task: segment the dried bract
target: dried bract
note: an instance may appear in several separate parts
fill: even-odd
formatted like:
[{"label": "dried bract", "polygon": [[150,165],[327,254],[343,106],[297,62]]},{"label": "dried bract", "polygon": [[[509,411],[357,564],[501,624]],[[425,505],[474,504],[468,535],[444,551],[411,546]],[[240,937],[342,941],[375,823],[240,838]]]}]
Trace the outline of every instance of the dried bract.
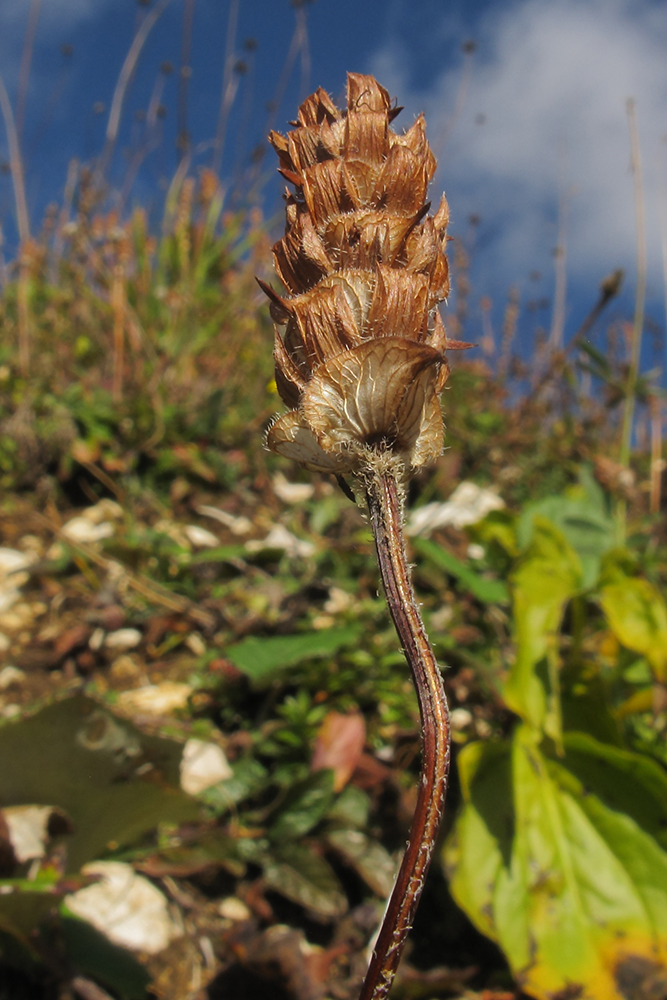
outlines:
[{"label": "dried bract", "polygon": [[277,388],[289,411],[270,427],[266,442],[273,451],[315,470],[339,474],[362,471],[370,451],[386,450],[397,456],[405,471],[423,465],[442,453],[443,426],[438,397],[449,375],[444,350],[464,345],[449,342],[436,305],[448,295],[449,281],[445,248],[448,211],[444,195],[435,216],[428,216],[427,187],[437,166],[425,136],[424,118],[420,115],[409,130],[399,135],[389,126],[399,109],[392,108],[387,91],[371,76],[348,74],[346,111],[339,110],[321,88],[301,105],[294,129],[284,136],[274,132],[269,137],[280,159],[280,171],[296,190],[288,193],[286,234],[273,248],[275,268],[290,295],[282,297],[263,282],[276,326],[275,351]]}]

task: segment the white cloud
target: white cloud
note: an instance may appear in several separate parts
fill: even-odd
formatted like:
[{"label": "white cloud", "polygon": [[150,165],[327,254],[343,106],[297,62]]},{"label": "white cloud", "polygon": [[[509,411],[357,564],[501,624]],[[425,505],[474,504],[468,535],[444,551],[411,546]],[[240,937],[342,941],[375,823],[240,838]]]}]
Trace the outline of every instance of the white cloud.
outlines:
[{"label": "white cloud", "polygon": [[[446,187],[455,229],[464,230],[469,212],[481,215],[485,229],[498,234],[484,255],[484,276],[495,284],[523,278],[530,269],[547,266],[556,240],[556,210],[559,190],[570,192],[567,228],[568,271],[587,281],[597,281],[619,264],[633,274],[636,242],[626,103],[629,97],[636,98],[645,174],[650,270],[659,292],[660,253],[656,215],[657,165],[661,137],[667,133],[667,23],[662,5],[652,5],[646,0],[520,0],[509,5],[495,5],[483,19],[476,34],[478,45],[463,111],[448,134],[435,187]],[[413,111],[424,109],[433,146],[450,118],[460,79],[460,69],[444,69],[428,93],[410,93],[405,84],[405,57],[397,40],[378,55],[374,66],[380,78]],[[662,143],[663,164],[667,166],[667,147]],[[485,115],[485,124],[475,123],[478,115]]]},{"label": "white cloud", "polygon": [[[43,86],[48,86],[48,77],[40,76],[39,54],[42,46],[52,48],[62,43],[71,41],[70,35],[73,30],[100,15],[114,0],[42,0],[39,10],[31,75],[33,88],[36,82]],[[0,0],[0,56],[1,72],[8,90],[12,93],[16,84],[30,8],[29,0]]]},{"label": "white cloud", "polygon": [[[72,26],[95,15],[100,10],[101,0],[43,0],[40,9],[40,22],[45,23]],[[12,26],[17,25],[24,26],[29,10],[29,3],[25,0],[3,0],[0,4],[0,23]]]}]

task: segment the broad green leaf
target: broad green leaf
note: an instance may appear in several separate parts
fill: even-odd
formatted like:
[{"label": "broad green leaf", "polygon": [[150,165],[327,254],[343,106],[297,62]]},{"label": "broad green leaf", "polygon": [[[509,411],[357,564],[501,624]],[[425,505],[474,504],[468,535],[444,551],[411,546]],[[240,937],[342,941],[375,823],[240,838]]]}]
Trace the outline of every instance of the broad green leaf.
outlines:
[{"label": "broad green leaf", "polygon": [[623,742],[618,713],[618,709],[612,712],[609,702],[608,686],[599,673],[579,668],[573,680],[572,671],[566,671],[561,696],[561,704],[563,731],[578,732],[585,732],[604,743],[621,746]]},{"label": "broad green leaf", "polygon": [[345,646],[353,644],[358,638],[360,629],[356,626],[330,629],[286,636],[270,637],[264,638],[250,637],[226,650],[226,655],[237,668],[253,680],[259,682],[271,679],[279,670],[312,658],[332,655]]},{"label": "broad green leaf", "polygon": [[29,972],[37,968],[40,962],[40,957],[36,947],[34,932],[48,915],[56,910],[65,891],[32,891],[28,888],[22,890],[10,880],[3,880],[1,884],[2,890],[0,897],[0,952],[3,962]]},{"label": "broad green leaf", "polygon": [[[498,937],[493,917],[495,889],[499,880],[507,880],[506,870],[509,868],[514,834],[514,810],[511,779],[511,752],[509,743],[475,742],[464,747],[458,753],[457,762],[464,804],[446,844],[444,856],[445,865],[449,875],[452,894],[481,932],[498,942]],[[526,938],[523,929],[517,940]]]},{"label": "broad green leaf", "polygon": [[[0,729],[0,760],[12,762],[12,766],[0,768],[0,806],[31,804],[53,805],[63,810],[72,822],[74,832],[66,837],[68,872],[77,872],[83,863],[103,855],[110,847],[129,844],[164,822],[178,823],[199,818],[200,810],[197,802],[180,791],[178,784],[182,745],[173,741],[146,736],[124,719],[120,719],[90,699],[78,695],[44,708],[32,717],[7,724]],[[146,777],[136,776],[137,769],[147,764]]]},{"label": "broad green leaf", "polygon": [[516,639],[516,658],[504,690],[504,697],[509,707],[527,722],[537,729],[543,728],[553,739],[559,739],[560,721],[558,686],[558,633],[566,603],[581,586],[581,567],[578,557],[559,529],[546,519],[535,517],[532,542],[513,575],[512,581]]},{"label": "broad green leaf", "polygon": [[477,573],[441,546],[429,540],[417,538],[413,541],[416,551],[459,581],[463,588],[467,590],[483,603],[504,603],[510,600],[506,584],[500,580],[488,579]]},{"label": "broad green leaf", "polygon": [[332,918],[339,917],[347,911],[347,899],[331,867],[326,860],[303,845],[295,843],[286,843],[266,854],[261,862],[265,881],[267,886],[289,899],[323,916]]},{"label": "broad green leaf", "polygon": [[580,471],[580,485],[572,487],[566,494],[548,497],[526,506],[518,522],[517,535],[521,547],[528,546],[533,536],[536,518],[546,518],[559,528],[569,544],[579,557],[582,570],[581,588],[588,589],[594,586],[599,576],[602,556],[614,547],[616,540],[616,530],[615,525],[607,510],[603,492],[586,467]]},{"label": "broad green leaf", "polygon": [[299,783],[291,789],[286,801],[282,805],[279,815],[268,831],[268,835],[273,842],[278,843],[299,838],[309,832],[328,812],[334,799],[334,772],[328,768],[311,775],[304,781]]},{"label": "broad green leaf", "polygon": [[652,836],[667,851],[667,772],[654,760],[646,755],[626,750],[598,741],[587,733],[573,732],[564,735],[563,743],[565,752],[562,763],[578,780],[584,788],[594,791],[606,805],[631,817],[644,831]]},{"label": "broad green leaf", "polygon": [[[578,1000],[627,1000],[626,980],[633,968],[655,973],[657,982],[667,975],[667,855],[649,831],[664,822],[664,776],[645,758],[605,746],[582,734],[567,735],[565,759],[545,757],[529,727],[519,726],[510,751],[507,745],[472,746],[462,751],[464,806],[444,850],[454,896],[476,925],[503,948],[521,988],[539,1000],[552,1000],[557,996],[577,996]],[[641,800],[648,795],[650,807]]]},{"label": "broad green leaf", "polygon": [[620,578],[603,587],[600,594],[600,601],[611,628],[622,645],[645,656],[651,667],[657,680],[662,681],[667,680],[667,604],[655,586],[645,579],[632,577]]},{"label": "broad green leaf", "polygon": [[468,532],[471,538],[485,546],[498,545],[508,556],[513,557],[517,555],[516,515],[505,509],[492,511],[481,521],[468,527]]},{"label": "broad green leaf", "polygon": [[393,887],[397,869],[395,861],[380,843],[358,829],[336,829],[328,832],[326,840],[360,876],[375,893],[384,898],[388,897]]},{"label": "broad green leaf", "polygon": [[114,944],[90,924],[71,915],[66,910],[61,924],[68,956],[74,969],[78,972],[91,977],[113,990],[124,1000],[143,1000],[148,996],[147,991],[151,978],[147,970],[130,951]]}]

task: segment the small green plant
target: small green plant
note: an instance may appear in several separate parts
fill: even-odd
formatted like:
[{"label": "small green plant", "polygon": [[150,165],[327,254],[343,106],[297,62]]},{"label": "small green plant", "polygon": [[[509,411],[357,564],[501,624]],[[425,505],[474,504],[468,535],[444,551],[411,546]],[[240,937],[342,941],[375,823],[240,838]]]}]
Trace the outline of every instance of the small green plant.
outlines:
[{"label": "small green plant", "polygon": [[[509,546],[515,656],[502,688],[502,699],[519,719],[507,739],[468,743],[457,756],[464,803],[443,854],[454,897],[480,930],[502,946],[521,989],[541,1000],[568,995],[594,1000],[624,999],[630,979],[639,983],[637,996],[650,996],[650,983],[667,984],[667,775],[653,746],[643,745],[627,722],[629,712],[662,695],[667,667],[667,606],[657,586],[639,575],[633,552],[615,547],[615,526],[602,492],[584,470],[580,487],[529,506],[517,522]],[[603,641],[617,653],[607,667],[600,656]],[[643,685],[644,696],[632,686],[636,677]]]}]

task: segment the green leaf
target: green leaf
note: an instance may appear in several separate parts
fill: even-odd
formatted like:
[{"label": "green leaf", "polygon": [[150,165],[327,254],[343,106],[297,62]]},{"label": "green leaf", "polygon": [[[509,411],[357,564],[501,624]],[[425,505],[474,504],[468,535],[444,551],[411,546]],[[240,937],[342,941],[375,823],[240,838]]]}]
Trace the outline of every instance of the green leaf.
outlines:
[{"label": "green leaf", "polygon": [[342,827],[363,828],[367,825],[371,805],[369,797],[366,793],[355,785],[349,783],[337,797],[327,815],[329,821]]},{"label": "green leaf", "polygon": [[615,525],[606,510],[603,494],[597,484],[582,470],[583,485],[572,489],[572,495],[551,496],[526,507],[518,523],[517,534],[519,544],[526,548],[532,539],[537,518],[546,518],[560,529],[569,544],[579,557],[583,574],[581,585],[586,590],[594,586],[599,576],[602,556],[613,548],[616,540]]},{"label": "green leaf", "polygon": [[148,972],[131,952],[110,942],[106,937],[87,922],[71,916],[63,916],[62,924],[67,952],[73,967],[76,971],[91,977],[117,993],[124,1000],[145,1000],[151,979]]},{"label": "green leaf", "polygon": [[587,733],[573,732],[565,734],[563,741],[565,753],[563,760],[564,766],[574,775],[584,788],[595,793],[607,806],[631,817],[638,826],[653,837],[667,851],[667,772],[654,760],[646,755],[626,750],[598,741]]},{"label": "green leaf", "polygon": [[[0,759],[12,762],[12,766],[0,768],[0,806],[31,804],[53,805],[63,810],[72,822],[74,832],[65,838],[68,872],[77,872],[86,861],[103,856],[111,842],[117,846],[129,844],[164,822],[178,823],[199,818],[200,810],[196,801],[183,793],[178,784],[182,745],[174,741],[145,736],[130,723],[120,719],[90,699],[78,695],[44,708],[32,717],[7,724],[0,729]],[[137,776],[136,770],[148,764],[147,777]]]},{"label": "green leaf", "polygon": [[357,641],[361,629],[357,626],[316,631],[288,636],[262,638],[250,637],[226,650],[226,656],[236,667],[254,681],[259,682],[271,679],[278,671],[308,659],[332,655],[345,646],[351,645]]},{"label": "green leaf", "polygon": [[[494,901],[500,880],[507,882],[506,869],[510,863],[514,830],[514,813],[511,777],[511,749],[509,743],[475,742],[464,747],[458,752],[457,763],[464,803],[445,847],[444,862],[449,875],[452,894],[481,932],[498,942],[498,935],[493,917]],[[518,941],[525,936],[525,929],[517,936]]]},{"label": "green leaf", "polygon": [[645,579],[630,577],[622,578],[603,587],[600,594],[600,601],[611,628],[623,646],[645,656],[651,667],[657,680],[664,682],[667,678],[667,604],[655,586]]},{"label": "green leaf", "polygon": [[38,968],[41,959],[36,947],[35,931],[44,919],[58,907],[60,901],[66,890],[53,892],[22,890],[10,880],[3,880],[2,885],[3,892],[0,896],[0,954],[4,962],[29,972]]},{"label": "green leaf", "polygon": [[514,572],[512,580],[517,651],[516,658],[504,690],[504,697],[509,707],[535,728],[541,728],[555,739],[559,739],[560,719],[558,684],[558,633],[566,602],[578,591],[581,583],[581,567],[578,557],[559,529],[546,519],[536,517],[530,546]]},{"label": "green leaf", "polygon": [[291,789],[286,801],[282,806],[279,816],[268,831],[269,838],[276,843],[297,839],[310,831],[328,812],[334,799],[334,772],[330,769],[324,769],[311,775],[305,781],[300,782]]},{"label": "green leaf", "polygon": [[202,793],[201,800],[206,804],[222,814],[228,811],[238,804],[262,791],[268,784],[270,780],[269,773],[265,767],[250,754],[240,758],[231,765],[233,775]]},{"label": "green leaf", "polygon": [[395,861],[381,844],[358,829],[335,829],[327,833],[326,840],[359,875],[376,894],[384,898],[388,897],[392,890],[397,868]]},{"label": "green leaf", "polygon": [[[504,949],[521,989],[540,1000],[569,995],[585,1000],[627,1000],[626,980],[632,969],[655,973],[655,981],[661,981],[667,971],[667,854],[648,831],[658,825],[659,800],[664,794],[663,779],[648,760],[603,746],[585,735],[568,734],[565,760],[544,756],[531,729],[520,725],[509,748],[507,744],[466,747],[462,754],[464,806],[444,850],[454,897],[477,926]],[[641,802],[648,793],[651,807]]]},{"label": "green leaf", "polygon": [[190,565],[195,565],[236,560],[247,556],[247,552],[244,546],[240,545],[228,545],[205,550],[191,557],[189,560]]},{"label": "green leaf", "polygon": [[500,580],[488,579],[477,573],[441,546],[434,542],[427,539],[415,538],[414,545],[416,551],[459,581],[463,588],[467,590],[482,603],[505,603],[509,601],[509,596],[506,584]]},{"label": "green leaf", "polygon": [[264,880],[269,887],[289,899],[324,917],[334,918],[343,915],[347,909],[347,900],[333,870],[326,860],[303,845],[294,843],[287,843],[265,855],[262,861]]}]

